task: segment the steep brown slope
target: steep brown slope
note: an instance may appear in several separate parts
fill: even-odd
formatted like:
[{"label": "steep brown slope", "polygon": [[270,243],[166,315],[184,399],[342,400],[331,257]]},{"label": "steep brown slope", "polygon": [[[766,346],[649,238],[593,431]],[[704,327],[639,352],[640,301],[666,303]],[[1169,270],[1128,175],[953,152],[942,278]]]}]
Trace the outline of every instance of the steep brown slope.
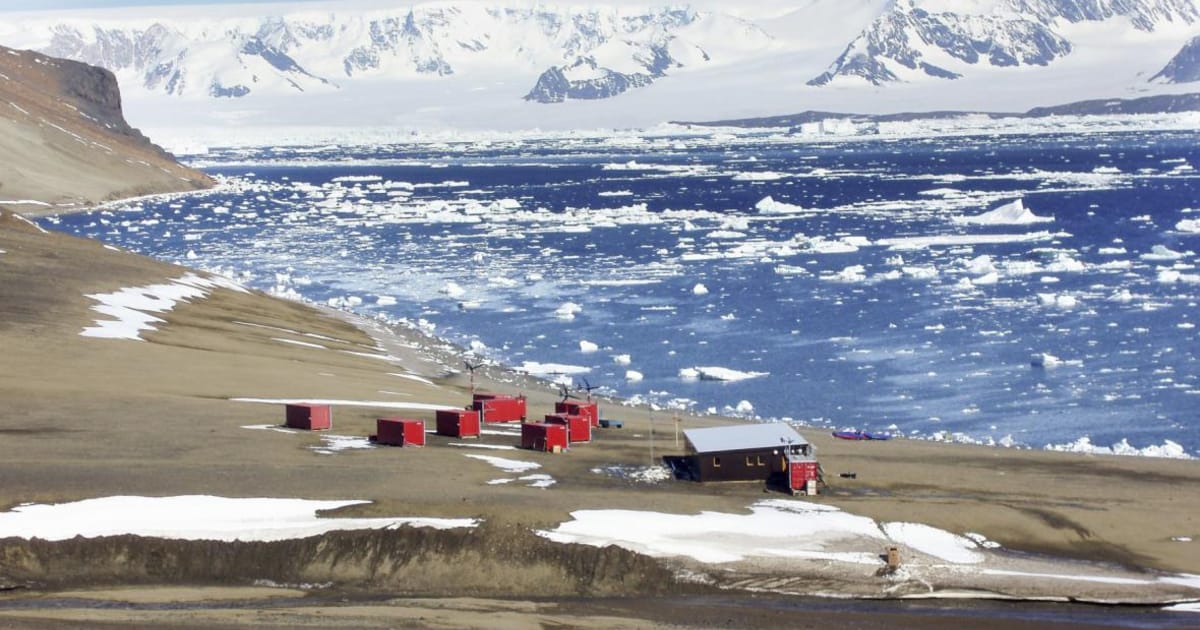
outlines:
[{"label": "steep brown slope", "polygon": [[121,109],[121,98],[115,77],[107,70],[72,61],[53,58],[30,51],[18,51],[0,46],[0,203],[30,214],[143,194],[192,190],[211,186],[211,180],[203,173],[183,166],[125,121]]}]

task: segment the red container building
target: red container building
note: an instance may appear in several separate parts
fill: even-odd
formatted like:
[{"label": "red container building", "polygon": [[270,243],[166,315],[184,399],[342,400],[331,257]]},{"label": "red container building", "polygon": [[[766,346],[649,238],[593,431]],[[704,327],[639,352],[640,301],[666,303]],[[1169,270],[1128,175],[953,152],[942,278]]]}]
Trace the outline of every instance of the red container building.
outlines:
[{"label": "red container building", "polygon": [[568,447],[567,426],[562,424],[534,423],[522,423],[522,448],[532,449],[540,451],[553,452],[564,450]]},{"label": "red container building", "polygon": [[286,405],[286,427],[305,430],[327,430],[332,428],[332,410],[330,405],[299,403]]},{"label": "red container building", "polygon": [[599,427],[599,417],[598,404],[594,402],[585,402],[574,400],[556,401],[555,410],[555,414],[562,414],[583,416],[588,418],[589,422],[592,427]]},{"label": "red container building", "polygon": [[590,442],[591,438],[591,424],[589,418],[579,415],[557,414],[545,415],[544,422],[548,424],[559,424],[567,427],[568,435],[568,442],[573,443]]},{"label": "red container building", "polygon": [[425,446],[425,432],[424,421],[416,419],[392,418],[378,418],[377,423],[377,435],[376,440],[377,444],[400,446]]},{"label": "red container building", "polygon": [[487,423],[512,422],[521,422],[526,420],[526,397],[491,393],[475,393],[473,397],[473,409],[479,412],[481,421]]},{"label": "red container building", "polygon": [[468,410],[449,409],[436,411],[436,431],[438,435],[462,438],[480,437],[480,423],[478,411],[472,409]]}]

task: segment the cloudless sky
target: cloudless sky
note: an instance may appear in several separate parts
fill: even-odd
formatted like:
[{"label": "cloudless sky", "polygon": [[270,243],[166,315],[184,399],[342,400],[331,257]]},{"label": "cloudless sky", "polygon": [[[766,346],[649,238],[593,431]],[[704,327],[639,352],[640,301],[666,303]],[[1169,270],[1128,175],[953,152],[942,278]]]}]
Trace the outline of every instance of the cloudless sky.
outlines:
[{"label": "cloudless sky", "polygon": [[55,10],[80,9],[95,9],[115,7],[211,4],[254,4],[268,2],[297,2],[297,0],[146,0],[0,0],[0,11]]}]

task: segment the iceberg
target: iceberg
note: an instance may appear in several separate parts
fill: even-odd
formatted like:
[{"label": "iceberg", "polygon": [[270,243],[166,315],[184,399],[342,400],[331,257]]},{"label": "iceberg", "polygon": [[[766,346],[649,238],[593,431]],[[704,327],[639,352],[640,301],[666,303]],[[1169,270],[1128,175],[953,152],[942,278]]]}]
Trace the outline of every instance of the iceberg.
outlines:
[{"label": "iceberg", "polygon": [[979,215],[971,216],[956,216],[951,218],[954,223],[960,224],[983,225],[1023,225],[1055,221],[1053,217],[1045,217],[1036,215],[1025,207],[1022,199],[1018,199]]}]

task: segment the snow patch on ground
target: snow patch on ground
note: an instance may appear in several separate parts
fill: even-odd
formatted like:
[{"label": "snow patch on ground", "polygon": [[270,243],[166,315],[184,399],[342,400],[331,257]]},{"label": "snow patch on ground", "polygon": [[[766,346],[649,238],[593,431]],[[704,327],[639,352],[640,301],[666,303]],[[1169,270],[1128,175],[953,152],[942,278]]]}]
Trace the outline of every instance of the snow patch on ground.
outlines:
[{"label": "snow patch on ground", "polygon": [[113,496],[58,504],[27,504],[0,514],[0,537],[37,538],[53,541],[65,540],[78,536],[89,538],[130,534],[149,537],[189,540],[246,541],[275,541],[301,538],[342,530],[385,529],[408,525],[445,529],[475,527],[479,520],[410,517],[370,518],[319,518],[317,512],[368,503],[363,500],[344,500],[326,501],[279,498],[232,498],[202,495],[166,497]]},{"label": "snow patch on ground", "polygon": [[471,454],[466,454],[465,457],[480,460],[502,470],[512,473],[520,473],[541,468],[541,464],[492,456]]},{"label": "snow patch on ground", "polygon": [[192,273],[188,273],[168,283],[126,288],[110,293],[85,295],[99,303],[91,309],[112,319],[97,319],[94,326],[86,327],[80,332],[80,336],[116,339],[141,340],[140,332],[156,330],[157,325],[166,321],[150,313],[162,314],[171,311],[178,303],[206,297],[214,288],[225,288],[242,292],[246,291],[243,287],[229,280],[215,276],[207,278]]}]

